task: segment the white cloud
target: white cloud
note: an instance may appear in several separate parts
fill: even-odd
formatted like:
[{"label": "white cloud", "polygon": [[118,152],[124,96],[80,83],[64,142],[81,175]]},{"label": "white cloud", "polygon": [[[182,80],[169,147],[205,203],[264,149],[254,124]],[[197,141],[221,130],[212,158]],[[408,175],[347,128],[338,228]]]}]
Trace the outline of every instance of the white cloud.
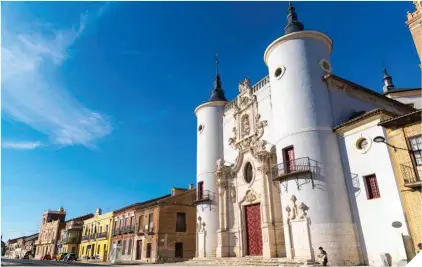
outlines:
[{"label": "white cloud", "polygon": [[2,142],[2,147],[5,148],[15,149],[22,150],[32,150],[37,148],[41,146],[41,142],[37,141],[38,142]]},{"label": "white cloud", "polygon": [[[19,21],[19,25],[15,23],[2,23],[2,90],[2,115],[9,119],[26,124],[39,132],[46,134],[53,144],[64,145],[82,145],[89,148],[95,147],[95,141],[111,133],[113,129],[110,118],[106,115],[88,108],[74,98],[70,93],[73,88],[66,88],[55,74],[61,64],[68,59],[68,50],[83,33],[87,25],[101,16],[109,5],[105,4],[92,17],[87,13],[83,13],[80,17],[79,25],[70,29],[55,29],[46,23],[39,27]],[[2,147],[26,149],[33,149],[41,145],[34,143],[6,143]],[[7,20],[8,14],[2,14],[2,20]]]}]

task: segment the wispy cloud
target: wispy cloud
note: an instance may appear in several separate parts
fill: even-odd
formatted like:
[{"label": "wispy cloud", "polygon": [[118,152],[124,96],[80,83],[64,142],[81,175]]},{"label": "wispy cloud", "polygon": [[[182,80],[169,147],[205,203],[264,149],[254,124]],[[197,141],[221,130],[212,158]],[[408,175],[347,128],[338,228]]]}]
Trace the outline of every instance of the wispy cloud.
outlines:
[{"label": "wispy cloud", "polygon": [[[2,108],[3,114],[6,118],[26,124],[36,130],[47,135],[51,143],[59,145],[81,145],[91,148],[95,148],[95,141],[111,133],[113,129],[110,118],[101,112],[95,111],[85,106],[74,98],[71,93],[72,88],[66,88],[64,84],[56,74],[58,69],[69,57],[68,50],[82,34],[88,25],[95,22],[108,8],[108,3],[92,14],[86,12],[81,14],[78,25],[64,29],[56,29],[50,25],[42,23],[42,28],[35,24],[11,23],[2,23]],[[10,142],[4,143],[2,147],[22,149],[33,149],[41,146],[41,142],[29,143]],[[8,15],[13,15],[5,13],[1,19],[7,21]]]},{"label": "wispy cloud", "polygon": [[7,148],[21,150],[32,150],[37,148],[41,146],[41,142],[37,141],[39,142],[2,142],[2,146],[3,148]]}]

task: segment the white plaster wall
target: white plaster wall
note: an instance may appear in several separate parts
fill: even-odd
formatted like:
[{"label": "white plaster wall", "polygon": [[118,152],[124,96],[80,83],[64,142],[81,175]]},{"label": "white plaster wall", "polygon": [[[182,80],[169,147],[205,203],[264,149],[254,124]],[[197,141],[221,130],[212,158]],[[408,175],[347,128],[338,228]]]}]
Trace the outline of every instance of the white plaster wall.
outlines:
[{"label": "white plaster wall", "polygon": [[[358,227],[361,232],[361,246],[366,258],[370,265],[380,265],[379,256],[382,252],[391,254],[393,264],[402,259],[399,252],[404,250],[403,242],[399,242],[398,233],[409,235],[407,228],[398,189],[386,144],[373,143],[373,138],[377,136],[385,136],[383,128],[375,125],[380,121],[378,120],[362,126],[344,134],[344,137],[339,137],[344,161],[344,167],[351,200],[354,212],[354,217],[358,222]],[[377,199],[368,199],[367,195],[365,182],[363,177],[372,174],[376,175],[381,197]],[[356,148],[356,141],[362,137],[367,138],[370,142],[370,148],[365,154]],[[392,227],[393,221],[398,221],[402,223],[402,227],[398,229]]]},{"label": "white plaster wall", "polygon": [[[276,145],[278,163],[282,163],[282,149],[291,145],[295,146],[295,158],[308,157],[312,160],[315,167],[313,175],[315,185],[314,189],[310,182],[303,184],[298,188],[295,180],[288,180],[287,185],[287,192],[282,187],[281,200],[284,218],[288,217],[285,211],[286,205],[290,204],[290,198],[293,194],[297,197],[298,203],[302,202],[309,207],[308,214],[312,222],[310,226],[311,234],[311,246],[316,254],[319,246],[323,246],[329,254],[330,264],[359,264],[359,258],[350,208],[348,201],[337,140],[332,130],[334,119],[328,89],[322,79],[325,73],[319,63],[321,59],[329,60],[329,49],[325,43],[315,38],[296,38],[278,44],[268,56],[267,64],[269,69],[271,88],[271,94],[274,128],[274,141]],[[279,66],[284,66],[286,70],[280,79],[275,78],[274,73]],[[303,178],[300,183],[304,183]]]},{"label": "white plaster wall", "polygon": [[329,95],[333,113],[334,121],[334,125],[340,124],[350,119],[350,117],[354,112],[363,111],[367,111],[372,110],[378,108],[378,107],[372,104],[363,102],[364,101],[359,100],[348,95],[344,92],[336,90],[329,90]]},{"label": "white plaster wall", "polygon": [[418,95],[420,96],[412,96],[394,97],[390,97],[393,99],[400,102],[407,104],[413,103],[414,104],[414,108],[419,109],[421,109],[422,107],[422,95]]},{"label": "white plaster wall", "polygon": [[[223,157],[223,116],[224,106],[220,104],[208,103],[196,110],[197,119],[197,183],[203,180],[203,185],[204,195],[207,189],[214,194],[214,195],[211,205],[209,203],[199,204],[197,208],[197,218],[201,217],[203,222],[205,222],[206,238],[206,242],[205,249],[207,258],[208,257],[216,255],[217,237],[216,233],[219,228],[218,205],[218,193],[215,173],[217,160]],[[202,131],[198,131],[200,124],[204,127]]]}]

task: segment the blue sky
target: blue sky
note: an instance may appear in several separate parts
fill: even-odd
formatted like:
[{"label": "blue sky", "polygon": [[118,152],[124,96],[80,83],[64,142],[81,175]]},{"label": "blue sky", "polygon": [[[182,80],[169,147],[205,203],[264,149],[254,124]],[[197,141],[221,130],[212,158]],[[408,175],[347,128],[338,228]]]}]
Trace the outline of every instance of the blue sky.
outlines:
[{"label": "blue sky", "polygon": [[[193,112],[196,106],[207,100],[212,89],[215,72],[214,56],[217,51],[220,56],[220,69],[227,98],[231,99],[236,95],[238,82],[247,75],[254,83],[268,74],[262,56],[267,46],[282,34],[286,22],[287,2],[187,2],[183,3],[163,2],[25,2],[2,2],[2,184],[1,199],[3,240],[37,231],[44,209],[57,209],[62,205],[68,212],[68,218],[92,212],[98,207],[108,211],[136,202],[169,193],[172,186],[185,187],[196,181],[196,119]],[[405,21],[407,10],[413,11],[412,2],[295,2],[299,18],[307,29],[319,30],[329,35],[334,43],[331,61],[334,74],[380,92],[382,87],[382,67],[386,65],[397,87],[419,87],[421,80],[418,57]]]}]

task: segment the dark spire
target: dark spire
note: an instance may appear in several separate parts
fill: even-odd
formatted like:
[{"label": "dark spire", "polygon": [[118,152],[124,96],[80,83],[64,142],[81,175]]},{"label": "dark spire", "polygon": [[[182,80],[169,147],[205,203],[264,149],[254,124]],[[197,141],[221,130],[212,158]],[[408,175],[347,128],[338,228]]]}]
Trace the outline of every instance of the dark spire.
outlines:
[{"label": "dark spire", "polygon": [[392,78],[387,72],[387,70],[385,67],[383,71],[384,75],[383,77],[384,83],[383,91],[386,92],[391,89],[395,87],[393,83]]},{"label": "dark spire", "polygon": [[285,28],[285,34],[287,34],[304,30],[304,25],[300,22],[298,20],[297,15],[295,9],[290,1],[289,0],[289,5],[287,19],[288,23]]},{"label": "dark spire", "polygon": [[209,100],[210,102],[215,101],[227,101],[227,100],[224,94],[224,90],[222,88],[222,84],[219,72],[219,68],[218,53],[216,56],[216,75],[214,83],[214,88],[211,94],[211,96]]}]

